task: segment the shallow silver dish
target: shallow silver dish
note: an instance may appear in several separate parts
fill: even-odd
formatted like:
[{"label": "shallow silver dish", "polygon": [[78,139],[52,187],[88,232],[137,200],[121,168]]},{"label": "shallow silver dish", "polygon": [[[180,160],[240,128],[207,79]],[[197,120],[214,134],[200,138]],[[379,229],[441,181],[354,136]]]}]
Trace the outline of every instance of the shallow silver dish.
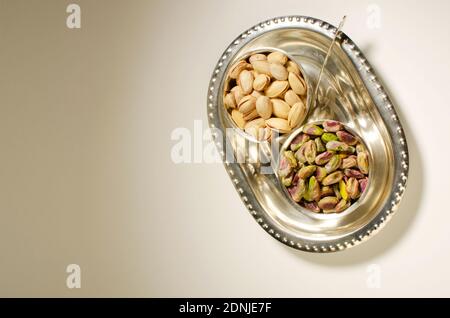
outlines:
[{"label": "shallow silver dish", "polygon": [[[276,139],[270,147],[253,142],[241,134],[233,134],[226,140],[214,134],[227,171],[248,210],[258,223],[272,236],[290,247],[311,252],[334,252],[354,246],[370,237],[388,221],[397,208],[405,189],[408,173],[408,151],[405,135],[393,105],[361,51],[345,34],[341,33],[325,68],[319,90],[317,107],[310,110],[305,122],[333,119],[343,122],[359,135],[365,142],[369,152],[371,164],[370,182],[365,194],[355,206],[339,214],[321,214],[303,213],[286,195],[272,170],[276,164],[261,164],[254,154],[262,150],[268,157],[274,157],[274,151],[289,135]],[[232,126],[222,102],[223,86],[229,66],[250,51],[273,48],[283,51],[302,66],[310,81],[314,86],[327,50],[336,31],[335,27],[318,19],[300,16],[288,16],[271,19],[256,25],[239,36],[225,51],[214,70],[210,83],[207,100],[207,110],[210,127],[218,129],[225,135],[225,129]],[[233,154],[234,158],[245,158],[245,162],[238,163],[230,159],[227,152]],[[226,145],[226,151],[221,145]]]}]

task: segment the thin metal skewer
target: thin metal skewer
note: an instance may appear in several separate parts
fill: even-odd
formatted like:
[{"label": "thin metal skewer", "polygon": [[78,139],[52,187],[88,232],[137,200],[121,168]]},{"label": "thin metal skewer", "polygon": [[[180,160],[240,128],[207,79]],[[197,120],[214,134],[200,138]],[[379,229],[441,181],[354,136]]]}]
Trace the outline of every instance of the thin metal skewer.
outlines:
[{"label": "thin metal skewer", "polygon": [[315,104],[317,104],[318,100],[318,96],[317,96],[323,72],[326,65],[331,52],[338,35],[341,31],[346,19],[346,16],[343,16],[340,22],[335,34],[329,47],[327,52],[318,77],[316,87],[314,92],[314,96]]}]

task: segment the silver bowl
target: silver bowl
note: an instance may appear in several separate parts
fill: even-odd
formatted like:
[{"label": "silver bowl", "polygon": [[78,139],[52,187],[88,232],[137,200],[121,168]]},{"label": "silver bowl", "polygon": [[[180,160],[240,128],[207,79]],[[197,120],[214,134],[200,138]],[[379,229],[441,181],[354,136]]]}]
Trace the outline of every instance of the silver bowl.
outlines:
[{"label": "silver bowl", "polygon": [[[370,182],[365,194],[348,213],[325,215],[304,213],[288,198],[275,173],[279,146],[290,138],[289,134],[272,140],[272,145],[254,143],[239,134],[229,134],[228,138],[216,139],[226,169],[245,205],[258,224],[273,237],[291,247],[308,252],[334,252],[354,246],[374,235],[391,217],[396,210],[404,192],[408,174],[408,149],[403,129],[393,105],[361,51],[345,34],[340,33],[323,74],[315,107],[309,110],[305,122],[333,119],[342,122],[364,140],[371,160]],[[286,16],[268,20],[258,24],[243,33],[226,48],[213,73],[208,90],[207,109],[210,128],[220,129],[225,137],[225,129],[232,128],[222,101],[223,87],[228,67],[249,52],[271,48],[284,52],[301,66],[310,83],[314,86],[327,50],[336,31],[335,27],[318,19],[301,16]],[[262,163],[254,154],[261,152],[272,159],[269,164]],[[237,158],[246,158],[244,162],[230,161],[226,152]],[[222,149],[223,144],[228,148]]]}]

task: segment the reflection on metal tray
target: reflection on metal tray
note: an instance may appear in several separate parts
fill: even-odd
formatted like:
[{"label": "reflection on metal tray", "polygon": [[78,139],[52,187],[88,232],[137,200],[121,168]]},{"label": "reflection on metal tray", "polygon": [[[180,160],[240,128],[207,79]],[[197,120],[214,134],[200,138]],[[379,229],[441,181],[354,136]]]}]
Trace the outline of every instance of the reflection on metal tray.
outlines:
[{"label": "reflection on metal tray", "polygon": [[[347,36],[342,33],[335,45],[323,74],[319,89],[318,106],[310,111],[305,121],[309,122],[324,119],[334,119],[343,122],[364,139],[368,149],[371,162],[371,172],[370,183],[363,198],[358,203],[342,213],[324,214],[304,213],[287,198],[275,175],[270,173],[261,173],[259,164],[225,162],[225,167],[245,205],[257,222],[273,237],[291,247],[310,252],[333,252],[356,245],[372,235],[389,219],[398,206],[405,188],[408,172],[408,152],[405,136],[394,107],[363,54]],[[271,19],[256,25],[242,34],[227,48],[217,64],[211,79],[207,101],[207,109],[210,126],[224,131],[232,125],[222,102],[223,86],[229,66],[250,51],[274,48],[283,51],[301,65],[313,87],[328,47],[336,30],[334,26],[317,19],[299,16],[290,16]],[[239,134],[234,134],[229,141],[235,157],[249,158],[258,146]]]}]

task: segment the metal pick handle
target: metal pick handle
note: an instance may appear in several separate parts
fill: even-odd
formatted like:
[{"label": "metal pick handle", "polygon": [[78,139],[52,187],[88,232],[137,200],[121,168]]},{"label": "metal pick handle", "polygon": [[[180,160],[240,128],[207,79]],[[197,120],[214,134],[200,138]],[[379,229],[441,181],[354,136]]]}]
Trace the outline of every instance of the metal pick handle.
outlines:
[{"label": "metal pick handle", "polygon": [[338,35],[341,31],[346,19],[346,16],[343,16],[341,20],[334,36],[326,54],[324,61],[320,70],[315,89],[314,94],[315,105],[317,104],[318,98],[317,98],[319,87],[324,69],[327,63],[328,59],[331,54],[331,52]]}]

